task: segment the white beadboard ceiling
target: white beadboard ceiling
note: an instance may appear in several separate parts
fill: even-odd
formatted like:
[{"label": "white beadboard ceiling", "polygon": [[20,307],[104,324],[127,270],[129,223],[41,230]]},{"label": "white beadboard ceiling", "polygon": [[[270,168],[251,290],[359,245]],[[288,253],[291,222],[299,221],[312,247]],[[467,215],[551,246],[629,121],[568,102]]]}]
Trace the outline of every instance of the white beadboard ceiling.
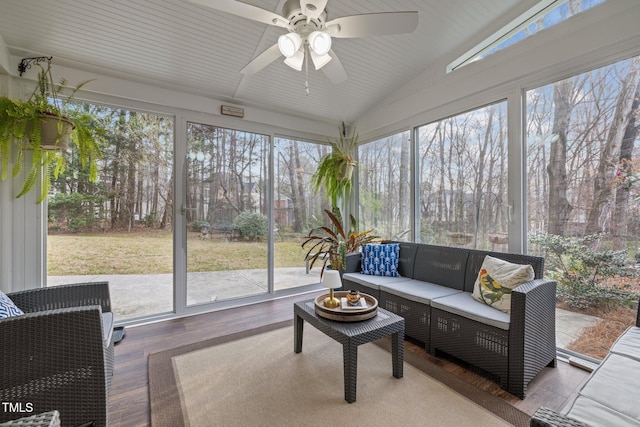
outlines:
[{"label": "white beadboard ceiling", "polygon": [[[284,29],[255,22],[181,0],[0,0],[0,34],[14,56],[52,55],[55,63],[78,69],[208,96],[235,104],[259,106],[269,110],[304,116],[328,122],[353,122],[378,102],[443,57],[453,59],[452,52],[462,53],[486,36],[488,29],[497,29],[534,4],[535,0],[328,0],[328,19],[357,14],[409,10],[419,11],[419,23],[415,33],[354,39],[333,39],[333,47],[349,76],[344,83],[333,85],[321,71],[309,70],[310,95],[306,97],[304,89],[305,73],[296,71],[277,60],[255,75],[245,76],[238,72],[257,55],[275,43]],[[285,0],[245,0],[250,4],[280,14]]]}]

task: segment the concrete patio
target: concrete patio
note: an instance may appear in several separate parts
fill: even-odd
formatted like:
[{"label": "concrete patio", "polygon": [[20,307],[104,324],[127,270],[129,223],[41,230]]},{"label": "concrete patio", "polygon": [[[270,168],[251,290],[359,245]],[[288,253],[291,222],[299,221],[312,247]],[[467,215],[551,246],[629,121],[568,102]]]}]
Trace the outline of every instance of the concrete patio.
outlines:
[{"label": "concrete patio", "polygon": [[[48,287],[64,284],[103,281],[109,281],[112,303],[112,309],[118,320],[125,320],[173,311],[173,274],[134,274],[128,275],[48,276]],[[196,305],[210,302],[266,293],[268,289],[266,269],[242,270],[187,273],[187,305]],[[320,282],[320,269],[313,269],[306,275],[304,267],[276,268],[274,272],[275,291],[315,284]]]}]

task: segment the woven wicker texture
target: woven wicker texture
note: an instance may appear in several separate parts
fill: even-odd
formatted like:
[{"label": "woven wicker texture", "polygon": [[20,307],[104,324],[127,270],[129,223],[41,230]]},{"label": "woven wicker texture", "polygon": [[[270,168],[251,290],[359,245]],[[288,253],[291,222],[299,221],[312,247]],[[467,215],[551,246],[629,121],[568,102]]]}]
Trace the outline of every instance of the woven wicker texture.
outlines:
[{"label": "woven wicker texture", "polygon": [[[471,292],[485,256],[489,255],[515,263],[533,265],[535,279],[518,287],[512,294],[510,326],[508,331],[493,327],[477,321],[441,310],[382,291],[376,291],[345,278],[342,289],[354,289],[374,295],[378,300],[380,306],[404,318],[406,322],[406,335],[422,342],[430,353],[444,352],[483,370],[500,383],[501,387],[521,398],[525,397],[527,384],[546,366],[555,366],[556,360],[555,333],[555,282],[542,279],[544,270],[544,258],[526,255],[483,251],[430,245],[406,243],[400,247],[400,258],[413,267],[413,275],[408,277]],[[402,253],[405,248],[409,253]]]},{"label": "woven wicker texture", "polygon": [[430,314],[430,306],[403,298],[399,296],[382,291],[380,291],[379,306],[404,318],[405,320],[405,334],[423,343],[426,350],[429,350],[429,340],[430,332],[429,328]]},{"label": "woven wicker texture", "polygon": [[[61,425],[80,425],[91,422],[98,426],[107,426],[107,403],[114,363],[114,346],[112,341],[105,346],[103,338],[102,313],[111,311],[108,282],[95,282],[36,289],[9,294],[10,298],[24,311],[26,315],[0,320],[0,362],[4,368],[0,372],[0,401],[26,404],[31,403],[36,413],[59,410]],[[0,421],[9,421],[11,414],[1,411]]]},{"label": "woven wicker texture", "polygon": [[430,342],[430,353],[435,354],[439,350],[472,364],[498,377],[501,387],[524,400],[527,385],[544,366],[555,366],[556,360],[555,333],[555,298],[556,282],[537,279],[520,286],[513,291],[512,295],[510,327],[508,331],[494,327],[454,314],[431,307]]},{"label": "woven wicker texture", "polygon": [[4,423],[0,423],[0,427],[60,427],[59,411],[52,411],[44,413],[25,417]]},{"label": "woven wicker texture", "polygon": [[531,419],[530,426],[535,427],[586,427],[584,424],[563,416],[556,412],[546,407],[540,407]]},{"label": "woven wicker texture", "polygon": [[357,322],[340,322],[328,320],[318,316],[315,312],[315,304],[313,300],[298,302],[294,304],[294,352],[299,354],[302,350],[304,320],[305,321],[336,341],[343,345],[344,384],[346,401],[352,403],[356,401],[357,371],[357,362],[358,346],[391,335],[392,339],[392,365],[393,377],[402,378],[403,374],[404,346],[404,327],[405,323],[403,318],[380,308],[376,317],[368,320]]}]

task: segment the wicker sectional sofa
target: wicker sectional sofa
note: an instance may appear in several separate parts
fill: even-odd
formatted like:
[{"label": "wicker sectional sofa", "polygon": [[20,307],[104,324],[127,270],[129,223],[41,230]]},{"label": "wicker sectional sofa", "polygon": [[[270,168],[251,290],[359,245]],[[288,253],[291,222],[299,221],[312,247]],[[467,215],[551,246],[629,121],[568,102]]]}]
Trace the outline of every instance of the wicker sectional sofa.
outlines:
[{"label": "wicker sectional sofa", "polygon": [[[400,245],[398,264],[399,278],[362,274],[360,268],[360,254],[350,254],[343,278],[343,290],[354,289],[376,296],[380,306],[405,318],[407,336],[422,342],[431,355],[443,352],[472,365],[489,374],[506,390],[522,399],[525,397],[527,385],[545,366],[556,367],[555,320],[555,304],[556,282],[543,279],[544,261],[541,257],[403,242],[394,242]],[[511,295],[511,314],[505,313],[488,306],[472,298],[473,287],[486,255],[518,264],[531,264],[536,278],[517,287]]]},{"label": "wicker sectional sofa", "polygon": [[567,426],[614,426],[618,427],[631,426],[640,426],[640,409],[637,389],[640,382],[640,304],[635,326],[631,326],[622,333],[610,349],[608,354],[582,385],[576,396],[559,413],[543,406],[539,408],[531,420],[530,425],[538,427]]}]

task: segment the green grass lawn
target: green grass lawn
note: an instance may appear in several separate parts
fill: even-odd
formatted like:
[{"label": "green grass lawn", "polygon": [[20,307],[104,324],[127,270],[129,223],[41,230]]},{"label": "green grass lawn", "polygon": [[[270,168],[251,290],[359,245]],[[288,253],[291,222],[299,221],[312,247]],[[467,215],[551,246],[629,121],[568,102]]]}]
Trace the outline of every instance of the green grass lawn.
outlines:
[{"label": "green grass lawn", "polygon": [[[109,233],[49,235],[47,239],[48,249],[48,275],[54,276],[65,275],[139,274],[171,273],[173,269],[173,248],[172,233],[167,231],[148,230],[129,233]],[[241,269],[267,268],[267,242],[227,242],[201,239],[199,233],[189,233],[187,248],[188,272],[219,271]],[[302,240],[293,238],[287,241],[276,241],[275,246],[275,267],[303,267],[306,251],[300,245]]]}]

